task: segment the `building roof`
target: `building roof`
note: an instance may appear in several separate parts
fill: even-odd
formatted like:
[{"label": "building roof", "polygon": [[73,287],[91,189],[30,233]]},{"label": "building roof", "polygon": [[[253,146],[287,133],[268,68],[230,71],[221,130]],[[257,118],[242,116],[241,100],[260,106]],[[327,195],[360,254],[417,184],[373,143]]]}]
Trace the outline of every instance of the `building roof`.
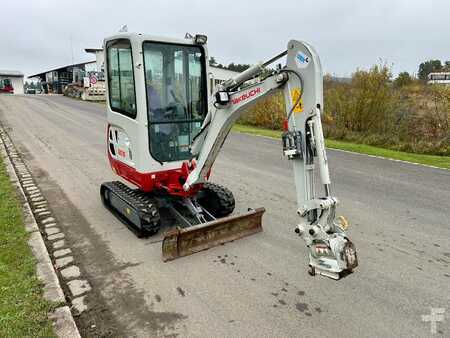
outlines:
[{"label": "building roof", "polygon": [[22,72],[13,70],[0,70],[0,75],[2,76],[19,77],[24,77],[24,74]]},{"label": "building roof", "polygon": [[43,72],[28,76],[28,78],[38,77],[42,75],[44,75],[49,72],[58,71],[65,69],[65,68],[82,66],[87,64],[96,63],[96,61],[87,61],[89,62],[85,62],[69,65],[64,66],[53,69],[47,70]]},{"label": "building roof", "polygon": [[432,72],[427,75],[446,75],[450,74],[450,72],[440,71],[442,72]]}]

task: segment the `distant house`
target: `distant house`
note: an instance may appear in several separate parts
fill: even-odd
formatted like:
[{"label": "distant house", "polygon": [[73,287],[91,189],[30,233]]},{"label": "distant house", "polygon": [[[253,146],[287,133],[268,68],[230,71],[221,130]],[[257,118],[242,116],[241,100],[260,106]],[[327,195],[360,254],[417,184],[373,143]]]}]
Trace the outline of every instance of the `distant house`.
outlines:
[{"label": "distant house", "polygon": [[428,74],[428,79],[427,84],[439,84],[450,85],[450,72],[434,72],[436,73],[432,73]]},{"label": "distant house", "polygon": [[18,71],[6,70],[0,70],[0,93],[20,94],[24,94],[24,74]]},{"label": "distant house", "polygon": [[84,50],[86,51],[85,52],[92,54],[94,54],[96,58],[96,67],[95,71],[98,72],[104,72],[104,56],[103,49],[93,48],[88,48]]},{"label": "distant house", "polygon": [[91,71],[95,71],[96,67],[96,61],[90,61],[76,64],[59,67],[29,76],[29,78],[39,78],[43,87],[45,93],[49,93],[62,94],[65,86],[71,83],[82,83],[83,79],[85,75],[84,74]]}]

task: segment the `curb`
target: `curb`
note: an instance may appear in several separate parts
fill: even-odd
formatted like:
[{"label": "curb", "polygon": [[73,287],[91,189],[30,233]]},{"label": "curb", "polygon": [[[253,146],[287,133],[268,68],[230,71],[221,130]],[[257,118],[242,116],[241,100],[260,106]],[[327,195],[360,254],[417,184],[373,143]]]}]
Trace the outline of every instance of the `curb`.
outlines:
[{"label": "curb", "polygon": [[[61,304],[66,304],[66,300],[48,251],[46,247],[35,217],[24,189],[28,189],[37,195],[38,190],[35,185],[28,184],[24,184],[23,181],[31,181],[31,177],[23,162],[17,154],[9,137],[0,124],[0,154],[4,160],[6,165],[6,169],[11,181],[19,190],[24,202],[23,207],[25,228],[30,235],[28,243],[37,262],[36,267],[36,272],[39,280],[43,281],[44,287],[44,298],[51,302]],[[49,317],[53,322],[53,328],[55,333],[58,337],[71,338],[81,338],[80,334],[68,305],[64,305],[55,309],[53,313],[49,313]],[[50,215],[49,211],[43,207],[38,207],[35,211],[43,209],[37,214],[43,216]],[[22,181],[19,178],[19,173],[15,171],[18,167],[23,168],[20,174]],[[13,148],[15,153],[8,152],[8,148]],[[41,206],[46,202],[42,198]]]}]

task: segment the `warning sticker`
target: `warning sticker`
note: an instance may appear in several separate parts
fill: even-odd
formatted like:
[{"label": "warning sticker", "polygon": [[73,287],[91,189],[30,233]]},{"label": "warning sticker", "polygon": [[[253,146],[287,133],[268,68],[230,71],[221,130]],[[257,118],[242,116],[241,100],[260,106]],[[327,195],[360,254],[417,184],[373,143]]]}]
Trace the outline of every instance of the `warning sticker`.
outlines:
[{"label": "warning sticker", "polygon": [[291,90],[291,94],[292,104],[295,104],[297,101],[298,100],[300,101],[298,102],[294,108],[293,112],[295,113],[299,113],[303,112],[303,99],[301,99],[299,100],[299,98],[301,94],[301,89],[299,88],[294,88]]}]

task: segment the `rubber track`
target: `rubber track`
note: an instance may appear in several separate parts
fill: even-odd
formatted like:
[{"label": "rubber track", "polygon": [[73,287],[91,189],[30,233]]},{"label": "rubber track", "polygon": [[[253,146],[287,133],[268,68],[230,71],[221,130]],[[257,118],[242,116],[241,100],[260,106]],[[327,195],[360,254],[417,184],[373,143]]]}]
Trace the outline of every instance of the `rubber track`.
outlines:
[{"label": "rubber track", "polygon": [[112,182],[103,183],[103,186],[106,186],[110,191],[118,196],[139,211],[140,217],[147,224],[151,227],[143,229],[142,230],[153,232],[157,232],[159,230],[160,220],[160,216],[158,210],[157,205],[153,198],[149,195],[137,189],[133,189],[129,187],[123,183],[119,181],[114,181]]}]

